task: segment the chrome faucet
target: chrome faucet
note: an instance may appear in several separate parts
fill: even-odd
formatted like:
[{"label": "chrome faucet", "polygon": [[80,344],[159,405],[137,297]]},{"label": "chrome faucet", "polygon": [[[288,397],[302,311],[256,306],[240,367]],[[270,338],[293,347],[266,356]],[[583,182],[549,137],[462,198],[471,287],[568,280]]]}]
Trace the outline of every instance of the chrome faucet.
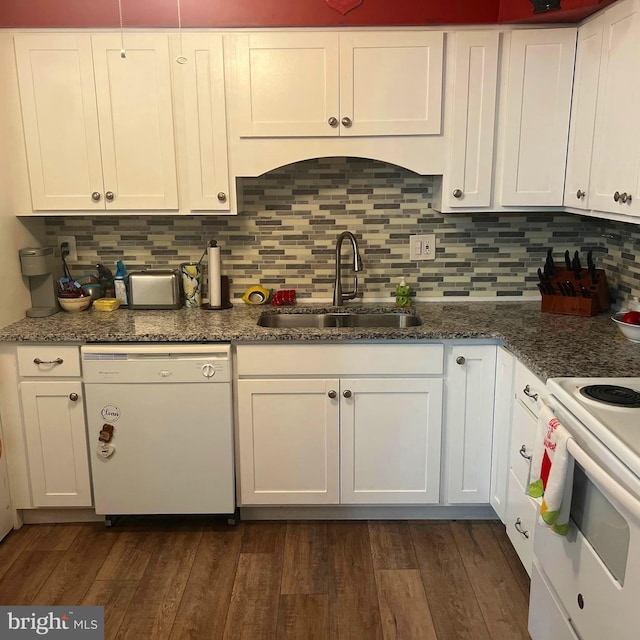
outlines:
[{"label": "chrome faucet", "polygon": [[357,294],[357,287],[358,283],[356,275],[353,291],[345,293],[343,292],[341,280],[341,249],[343,240],[347,238],[350,240],[353,250],[354,257],[353,262],[353,271],[356,272],[363,270],[363,263],[360,256],[356,238],[351,232],[345,231],[338,237],[336,245],[336,256],[335,277],[333,301],[333,306],[342,306],[344,301],[354,299]]}]

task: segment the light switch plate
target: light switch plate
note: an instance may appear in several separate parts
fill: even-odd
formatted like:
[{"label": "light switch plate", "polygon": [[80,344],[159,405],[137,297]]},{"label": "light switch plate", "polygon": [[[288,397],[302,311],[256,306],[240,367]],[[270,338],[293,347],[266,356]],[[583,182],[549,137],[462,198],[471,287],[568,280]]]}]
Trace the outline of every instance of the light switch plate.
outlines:
[{"label": "light switch plate", "polygon": [[435,234],[426,234],[424,235],[414,235],[410,236],[410,260],[417,260],[421,261],[426,260],[435,260],[436,255],[436,238]]}]

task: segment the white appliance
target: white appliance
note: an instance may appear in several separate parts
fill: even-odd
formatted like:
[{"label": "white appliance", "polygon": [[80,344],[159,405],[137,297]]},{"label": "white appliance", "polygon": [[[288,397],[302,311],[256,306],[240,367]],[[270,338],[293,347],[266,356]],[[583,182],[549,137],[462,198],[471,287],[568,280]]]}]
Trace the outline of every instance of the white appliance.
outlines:
[{"label": "white appliance", "polygon": [[160,345],[85,346],[81,347],[94,500],[96,513],[108,516],[128,514],[233,514],[235,509],[233,428],[232,421],[231,360],[230,345],[166,344]]},{"label": "white appliance", "polygon": [[570,531],[566,537],[557,536],[538,521],[534,538],[534,563],[532,575],[529,620],[529,631],[533,640],[600,640],[604,638],[633,639],[640,637],[640,378],[597,379],[589,378],[552,378],[547,381],[548,401],[557,417],[571,433],[568,450],[574,462],[574,473]]}]

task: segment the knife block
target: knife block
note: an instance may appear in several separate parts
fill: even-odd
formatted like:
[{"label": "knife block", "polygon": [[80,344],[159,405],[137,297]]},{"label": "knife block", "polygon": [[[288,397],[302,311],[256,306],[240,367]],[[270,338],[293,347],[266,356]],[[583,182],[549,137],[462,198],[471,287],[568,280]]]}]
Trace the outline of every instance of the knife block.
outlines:
[{"label": "knife block", "polygon": [[[566,296],[558,294],[553,295],[542,293],[541,311],[545,312],[584,316],[593,316],[610,308],[610,292],[605,271],[601,269],[596,269],[598,280],[597,285],[592,285],[588,269],[582,269],[580,281],[576,280],[573,272],[565,268],[557,268],[551,282],[554,289],[559,291],[559,283],[570,282],[576,292],[576,296]],[[590,297],[583,297],[580,288],[581,283],[589,293]]]}]

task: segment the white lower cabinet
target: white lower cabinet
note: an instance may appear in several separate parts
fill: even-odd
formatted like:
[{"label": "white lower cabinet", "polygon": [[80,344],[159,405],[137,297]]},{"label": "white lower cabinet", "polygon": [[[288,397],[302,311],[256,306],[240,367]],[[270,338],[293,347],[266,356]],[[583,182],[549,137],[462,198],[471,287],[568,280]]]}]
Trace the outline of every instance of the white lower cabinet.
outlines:
[{"label": "white lower cabinet", "polygon": [[446,502],[453,504],[468,504],[489,503],[491,475],[491,457],[495,384],[496,346],[488,345],[452,346],[447,352],[446,405]]},{"label": "white lower cabinet", "polygon": [[21,397],[33,507],[90,507],[92,503],[82,385],[80,381],[48,381],[25,381],[21,383]]},{"label": "white lower cabinet", "polygon": [[442,403],[442,379],[413,379],[354,379],[341,381],[340,418],[341,444],[341,503],[391,504],[398,503],[437,504],[439,500],[440,454]]},{"label": "white lower cabinet", "polygon": [[443,383],[443,346],[437,344],[330,345],[240,345],[237,349],[237,416],[241,505],[392,504],[435,504],[439,502]]},{"label": "white lower cabinet", "polygon": [[[243,504],[337,504],[339,500],[339,421],[338,380],[281,378],[272,380],[239,380],[237,393],[239,434],[241,497]],[[333,390],[335,400],[328,397]]]}]

